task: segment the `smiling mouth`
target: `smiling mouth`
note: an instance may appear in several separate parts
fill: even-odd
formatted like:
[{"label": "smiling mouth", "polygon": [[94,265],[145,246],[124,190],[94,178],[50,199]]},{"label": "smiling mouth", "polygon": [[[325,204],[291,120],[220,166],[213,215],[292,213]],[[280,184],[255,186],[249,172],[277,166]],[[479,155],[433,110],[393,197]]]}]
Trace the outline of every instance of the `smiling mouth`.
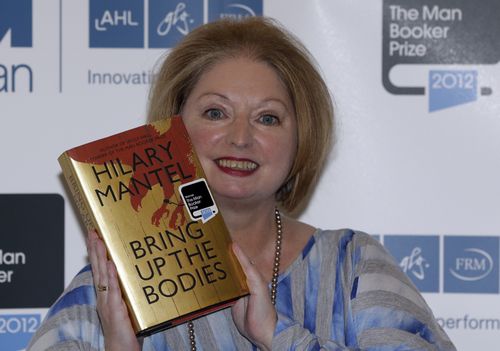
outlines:
[{"label": "smiling mouth", "polygon": [[216,162],[216,163],[219,167],[233,170],[238,171],[253,171],[258,168],[258,164],[252,161],[248,160],[244,160],[224,159],[218,159],[214,161]]}]

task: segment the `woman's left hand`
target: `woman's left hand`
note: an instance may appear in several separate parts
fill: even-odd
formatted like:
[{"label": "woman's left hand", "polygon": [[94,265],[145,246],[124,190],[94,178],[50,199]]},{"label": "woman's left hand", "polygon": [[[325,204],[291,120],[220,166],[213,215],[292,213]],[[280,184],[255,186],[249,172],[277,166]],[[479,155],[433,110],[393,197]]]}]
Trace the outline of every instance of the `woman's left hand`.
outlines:
[{"label": "woman's left hand", "polygon": [[250,295],[242,298],[232,307],[232,313],[233,319],[240,333],[246,337],[262,350],[271,350],[272,341],[277,320],[277,316],[276,311],[271,301],[267,284],[257,270],[239,247],[238,245],[233,243],[233,251],[237,257],[247,277],[247,283],[250,291]]}]

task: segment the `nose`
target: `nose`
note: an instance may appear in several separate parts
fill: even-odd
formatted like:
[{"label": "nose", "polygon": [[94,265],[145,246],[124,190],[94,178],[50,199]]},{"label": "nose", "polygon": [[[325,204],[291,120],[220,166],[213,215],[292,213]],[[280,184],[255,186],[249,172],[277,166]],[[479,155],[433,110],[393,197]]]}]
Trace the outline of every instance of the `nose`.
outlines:
[{"label": "nose", "polygon": [[239,116],[234,118],[229,127],[227,134],[227,139],[228,143],[236,147],[241,148],[246,148],[252,145],[253,139],[253,133],[252,126],[249,120],[243,116]]}]

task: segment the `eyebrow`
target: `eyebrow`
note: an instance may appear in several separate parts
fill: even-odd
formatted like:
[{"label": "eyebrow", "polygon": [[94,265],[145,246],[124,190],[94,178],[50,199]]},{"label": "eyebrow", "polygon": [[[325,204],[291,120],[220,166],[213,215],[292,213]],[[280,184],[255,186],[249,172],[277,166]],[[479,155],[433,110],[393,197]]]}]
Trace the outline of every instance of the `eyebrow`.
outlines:
[{"label": "eyebrow", "polygon": [[231,100],[228,97],[220,93],[212,92],[207,92],[209,93],[204,93],[199,96],[198,99],[202,98],[206,96],[209,96],[214,95],[219,97],[225,100]]},{"label": "eyebrow", "polygon": [[[280,99],[271,97],[272,98],[267,98],[263,100],[264,103],[269,102],[276,102],[282,105],[289,113],[293,113],[294,107],[292,104],[292,110],[291,112],[287,106],[287,104]],[[200,99],[207,96],[211,96],[214,95],[228,101],[231,101],[231,99],[225,95],[220,93],[214,92],[209,92],[201,94],[198,98],[199,99]]]}]

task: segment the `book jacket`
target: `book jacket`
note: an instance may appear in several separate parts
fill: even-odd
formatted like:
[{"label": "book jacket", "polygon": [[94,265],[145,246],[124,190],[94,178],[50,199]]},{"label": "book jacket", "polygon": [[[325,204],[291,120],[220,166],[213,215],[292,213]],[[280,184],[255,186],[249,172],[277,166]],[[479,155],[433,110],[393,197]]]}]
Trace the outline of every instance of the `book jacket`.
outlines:
[{"label": "book jacket", "polygon": [[207,185],[203,171],[181,118],[176,116],[136,128],[71,149],[63,153],[58,159],[74,199],[88,229],[96,229],[106,245],[109,257],[116,265],[124,298],[137,336],[148,335],[226,307],[248,293],[245,276],[230,246],[231,240],[221,215]]}]

